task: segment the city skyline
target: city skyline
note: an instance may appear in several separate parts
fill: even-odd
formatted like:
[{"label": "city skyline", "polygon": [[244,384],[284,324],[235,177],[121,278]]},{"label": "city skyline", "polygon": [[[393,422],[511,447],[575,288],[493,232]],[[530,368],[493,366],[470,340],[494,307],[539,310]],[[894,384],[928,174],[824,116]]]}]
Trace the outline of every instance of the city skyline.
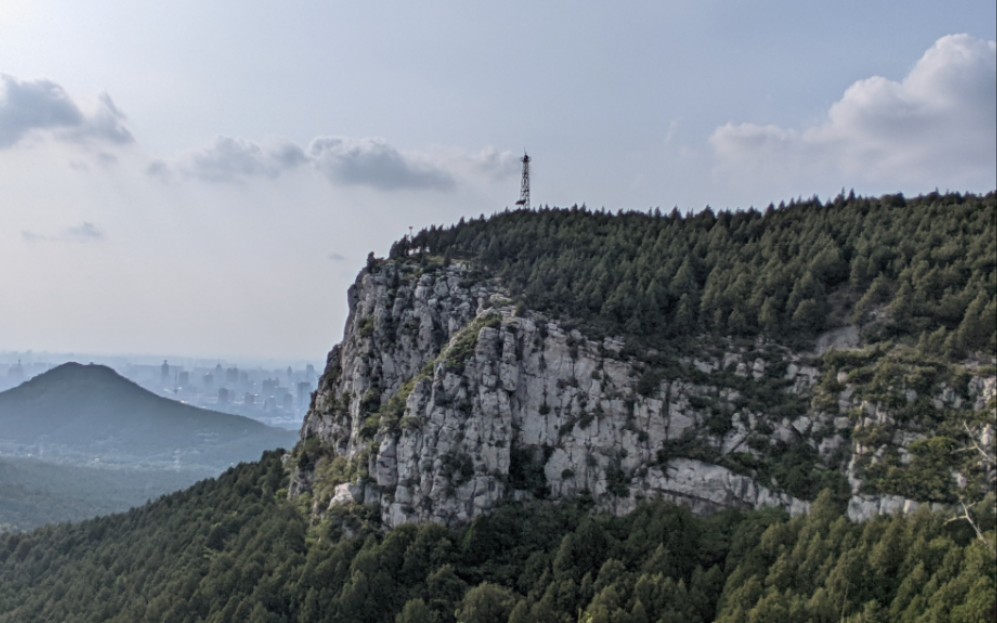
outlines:
[{"label": "city skyline", "polygon": [[321,370],[312,363],[290,364],[276,367],[216,360],[179,358],[180,363],[164,359],[157,363],[146,357],[139,360],[125,356],[108,356],[91,358],[49,354],[35,356],[31,353],[0,353],[0,392],[16,387],[54,368],[69,362],[104,365],[147,390],[169,399],[207,409],[249,417],[269,425],[297,431],[309,406],[311,392],[315,390]]}]

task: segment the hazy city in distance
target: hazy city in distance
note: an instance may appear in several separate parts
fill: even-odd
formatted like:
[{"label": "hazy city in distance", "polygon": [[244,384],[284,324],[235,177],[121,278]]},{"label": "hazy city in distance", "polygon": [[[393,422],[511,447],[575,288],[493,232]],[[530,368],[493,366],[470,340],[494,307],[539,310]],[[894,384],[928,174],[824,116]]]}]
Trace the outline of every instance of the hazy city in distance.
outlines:
[{"label": "hazy city in distance", "polygon": [[0,351],[0,393],[66,362],[93,363],[107,365],[129,380],[160,396],[202,408],[248,417],[274,427],[297,430],[308,408],[311,394],[315,389],[321,368],[318,364],[299,361],[240,361],[220,359],[206,359],[149,355],[92,355],[86,354]]}]

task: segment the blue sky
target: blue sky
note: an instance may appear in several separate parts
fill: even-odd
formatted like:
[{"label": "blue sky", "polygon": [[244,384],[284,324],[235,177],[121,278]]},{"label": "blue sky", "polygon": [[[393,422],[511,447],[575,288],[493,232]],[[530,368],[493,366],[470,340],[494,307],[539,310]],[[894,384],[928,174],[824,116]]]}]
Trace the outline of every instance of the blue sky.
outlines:
[{"label": "blue sky", "polygon": [[533,157],[533,203],[615,209],[759,207],[797,196],[832,196],[844,188],[865,194],[946,190],[985,192],[997,186],[995,4],[990,1],[805,3],[760,1],[475,3],[192,1],[166,2],[6,0],[0,8],[0,325],[0,350],[161,353],[194,356],[320,358],[340,337],[345,316],[345,291],[369,250],[384,254],[392,241],[415,227],[500,211],[518,198],[518,158],[525,147]]}]

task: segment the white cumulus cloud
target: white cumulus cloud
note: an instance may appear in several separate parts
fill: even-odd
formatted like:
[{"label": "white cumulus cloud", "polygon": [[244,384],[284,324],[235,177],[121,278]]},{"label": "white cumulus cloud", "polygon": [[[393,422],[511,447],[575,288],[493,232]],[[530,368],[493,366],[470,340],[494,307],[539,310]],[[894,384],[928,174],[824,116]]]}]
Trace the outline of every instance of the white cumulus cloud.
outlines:
[{"label": "white cumulus cloud", "polygon": [[716,129],[709,138],[718,162],[718,174],[737,184],[769,184],[774,192],[794,192],[794,182],[803,194],[810,194],[816,186],[834,188],[869,186],[883,188],[923,190],[933,188],[988,190],[997,182],[997,42],[980,40],[967,35],[949,35],[938,40],[900,82],[877,76],[854,82],[830,108],[824,122],[800,129],[745,123],[729,123]]}]

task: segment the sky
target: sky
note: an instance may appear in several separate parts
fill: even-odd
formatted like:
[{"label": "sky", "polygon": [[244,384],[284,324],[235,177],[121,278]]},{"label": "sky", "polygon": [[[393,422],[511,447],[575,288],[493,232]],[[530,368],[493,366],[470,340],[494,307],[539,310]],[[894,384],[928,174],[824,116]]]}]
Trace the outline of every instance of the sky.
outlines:
[{"label": "sky", "polygon": [[515,207],[523,150],[531,154],[532,204],[615,210],[759,208],[796,197],[947,191],[987,192],[997,187],[997,11],[993,0],[800,2],[796,0],[636,0],[622,4],[576,0],[477,2],[191,0],[151,3],[117,0],[4,0],[0,5],[0,351],[45,351],[321,361],[343,334],[347,290],[370,251],[383,257],[393,241],[416,229]]}]

